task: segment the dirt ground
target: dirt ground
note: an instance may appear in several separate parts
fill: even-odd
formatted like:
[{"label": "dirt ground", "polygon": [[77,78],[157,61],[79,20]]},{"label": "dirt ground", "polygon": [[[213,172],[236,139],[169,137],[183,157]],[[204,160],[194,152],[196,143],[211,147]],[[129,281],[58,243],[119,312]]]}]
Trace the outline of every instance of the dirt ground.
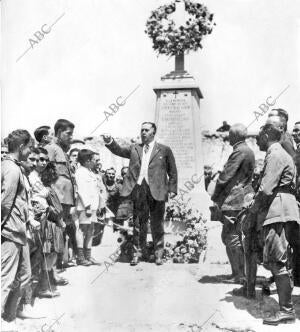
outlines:
[{"label": "dirt ground", "polygon": [[[125,263],[116,263],[110,266],[73,267],[66,270],[62,275],[70,280],[70,285],[58,288],[62,296],[51,300],[47,299],[37,300],[34,307],[37,313],[44,314],[47,318],[32,320],[17,320],[14,330],[29,332],[71,332],[126,331],[130,332],[199,331],[233,331],[237,332],[248,331],[264,332],[271,331],[300,331],[300,288],[295,288],[293,297],[296,307],[297,320],[295,324],[284,325],[277,327],[270,327],[262,325],[262,318],[278,309],[277,297],[276,293],[269,297],[263,297],[257,287],[257,300],[248,300],[240,297],[232,296],[231,290],[239,285],[226,284],[222,282],[220,276],[226,274],[230,274],[230,268],[227,262],[224,248],[220,240],[220,224],[211,224],[211,230],[208,237],[209,245],[206,255],[202,255],[202,262],[198,264],[179,264],[167,263],[162,266],[148,263],[141,263],[134,268]],[[102,245],[93,249],[93,256],[103,262],[110,261],[108,257],[114,252],[117,247],[116,235],[107,228]],[[261,268],[258,275],[268,275],[268,272]]]}]

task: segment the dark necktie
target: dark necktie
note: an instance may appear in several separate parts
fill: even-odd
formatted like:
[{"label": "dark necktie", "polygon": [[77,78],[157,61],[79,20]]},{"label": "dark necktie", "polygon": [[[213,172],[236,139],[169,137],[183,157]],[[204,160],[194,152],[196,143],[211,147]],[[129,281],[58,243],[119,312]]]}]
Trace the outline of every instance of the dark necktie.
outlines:
[{"label": "dark necktie", "polygon": [[147,144],[145,144],[145,146],[144,151],[146,155],[149,149],[149,145]]}]

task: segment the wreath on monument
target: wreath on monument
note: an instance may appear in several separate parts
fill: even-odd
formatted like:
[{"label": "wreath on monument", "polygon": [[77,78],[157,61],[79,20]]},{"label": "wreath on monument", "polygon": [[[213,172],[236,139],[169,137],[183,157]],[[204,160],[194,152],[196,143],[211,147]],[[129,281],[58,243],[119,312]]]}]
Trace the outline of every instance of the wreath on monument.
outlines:
[{"label": "wreath on monument", "polygon": [[145,33],[153,40],[153,49],[160,54],[164,54],[170,56],[178,55],[186,51],[194,50],[195,52],[198,48],[202,48],[202,44],[201,44],[203,36],[211,33],[215,24],[213,21],[213,14],[209,13],[207,7],[199,3],[195,3],[188,0],[184,0],[185,4],[185,10],[192,16],[186,22],[185,26],[175,27],[174,21],[167,17],[176,10],[176,6],[175,1],[167,5],[164,5],[153,11],[146,23],[146,28]]}]

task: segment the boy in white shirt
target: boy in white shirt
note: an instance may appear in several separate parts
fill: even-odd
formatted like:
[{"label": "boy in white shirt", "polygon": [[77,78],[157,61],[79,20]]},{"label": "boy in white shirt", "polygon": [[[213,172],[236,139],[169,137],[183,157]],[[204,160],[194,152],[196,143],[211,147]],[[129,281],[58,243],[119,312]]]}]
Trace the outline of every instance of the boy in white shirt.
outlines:
[{"label": "boy in white shirt", "polygon": [[87,149],[81,149],[78,154],[78,162],[80,165],[76,171],[75,176],[77,187],[78,195],[76,203],[76,207],[79,221],[79,228],[76,233],[76,237],[78,249],[78,253],[77,264],[87,266],[92,265],[101,265],[91,256],[92,240],[93,236],[94,224],[97,220],[97,211],[101,208],[103,204],[98,183],[97,176],[92,171],[95,152]]}]

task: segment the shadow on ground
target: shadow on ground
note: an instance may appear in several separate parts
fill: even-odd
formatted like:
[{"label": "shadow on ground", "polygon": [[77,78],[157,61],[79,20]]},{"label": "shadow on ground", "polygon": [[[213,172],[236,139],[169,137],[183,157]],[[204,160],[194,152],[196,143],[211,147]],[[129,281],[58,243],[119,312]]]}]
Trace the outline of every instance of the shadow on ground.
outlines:
[{"label": "shadow on ground", "polygon": [[[279,310],[279,305],[277,301],[277,295],[276,300],[272,297],[268,296],[264,296],[260,290],[256,290],[256,299],[247,299],[243,297],[237,296],[232,296],[232,291],[228,292],[224,298],[219,301],[225,301],[229,303],[233,303],[236,309],[241,310],[245,310],[256,319],[261,319],[272,316]],[[296,318],[300,320],[300,295],[293,295],[292,297],[295,308]]]},{"label": "shadow on ground", "polygon": [[[230,279],[230,275],[226,274],[221,274],[219,275],[205,275],[201,277],[198,281],[200,283],[206,284],[208,283],[217,284],[224,283],[229,284],[227,283],[235,284],[231,282],[228,282],[228,279]],[[266,280],[267,279],[263,276],[258,276],[256,282],[257,285],[262,285]]]},{"label": "shadow on ground", "polygon": [[208,284],[214,284],[225,283],[227,279],[228,280],[230,276],[225,274],[220,274],[222,275],[213,275],[215,276],[210,275],[206,275],[201,277],[202,278],[197,281],[204,284],[210,283]]}]

